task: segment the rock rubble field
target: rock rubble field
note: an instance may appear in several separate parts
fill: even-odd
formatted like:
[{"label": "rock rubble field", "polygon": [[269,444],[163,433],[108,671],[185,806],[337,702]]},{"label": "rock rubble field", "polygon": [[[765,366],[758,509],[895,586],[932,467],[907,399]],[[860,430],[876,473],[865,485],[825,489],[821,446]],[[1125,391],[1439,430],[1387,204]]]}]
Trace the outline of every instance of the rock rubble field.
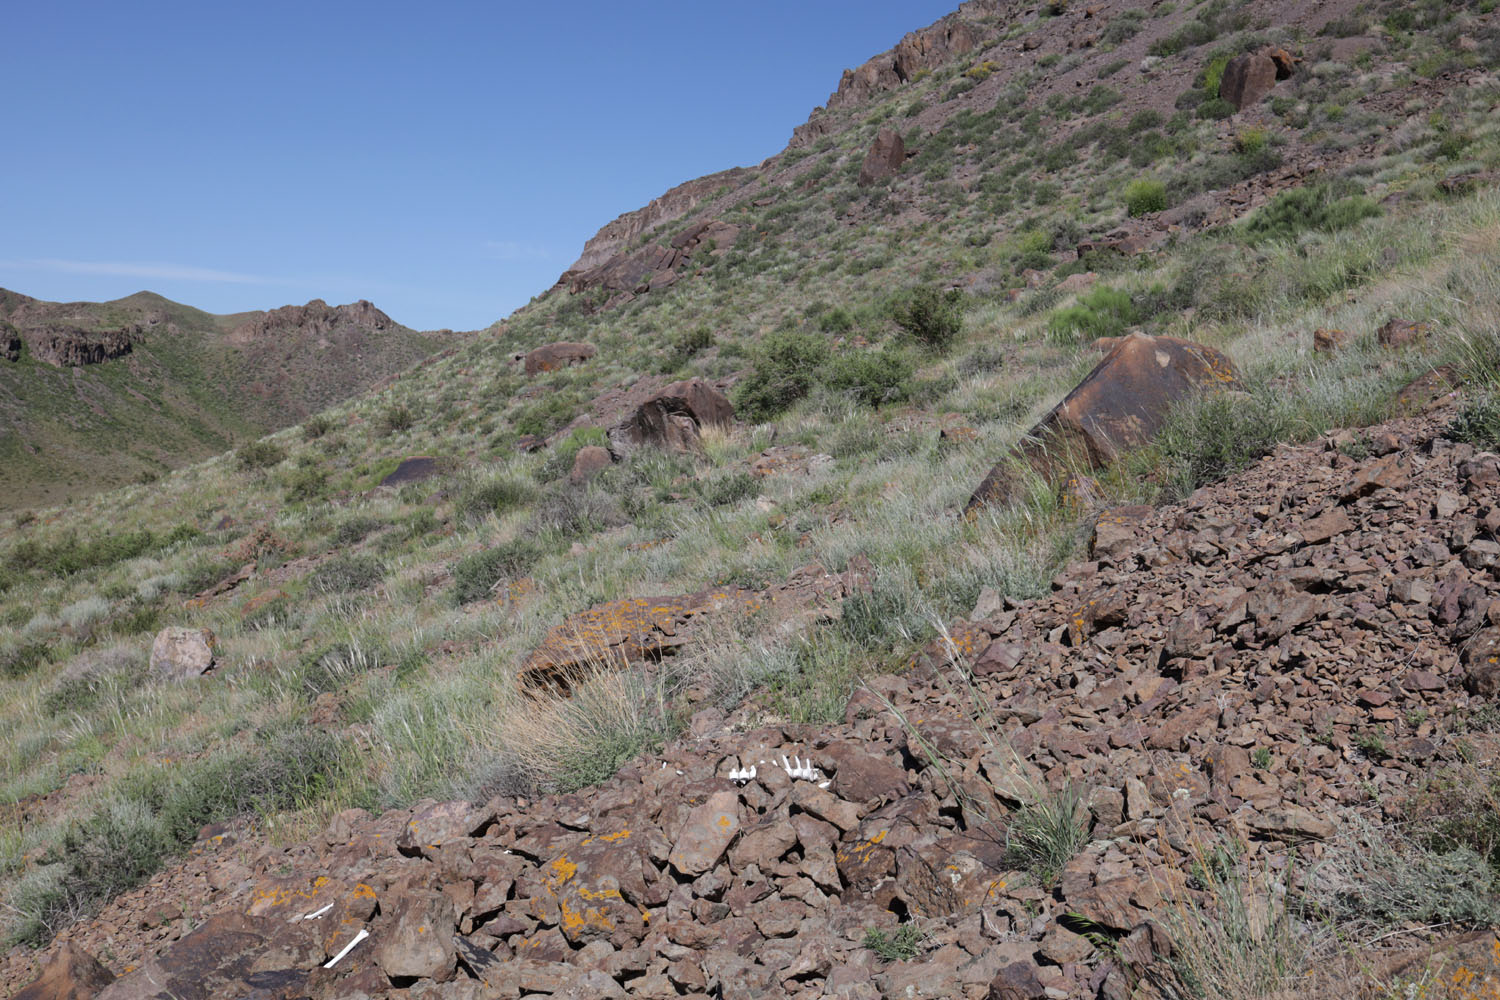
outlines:
[{"label": "rock rubble field", "polygon": [[[1120,507],[1098,515],[1086,561],[1068,566],[1045,599],[1016,603],[986,592],[973,614],[923,650],[903,675],[874,677],[851,698],[841,727],[770,725],[756,704],[697,713],[686,736],[583,794],[435,803],[375,816],[356,809],[337,815],[322,835],[290,849],[210,828],[189,858],[61,937],[39,963],[42,978],[17,997],[182,998],[847,997],[1128,998],[1171,953],[1173,923],[1204,889],[1192,866],[1223,843],[1244,844],[1247,904],[1265,906],[1276,886],[1339,893],[1328,859],[1361,830],[1398,818],[1420,779],[1464,755],[1494,753],[1483,737],[1459,745],[1440,720],[1500,691],[1500,457],[1445,438],[1448,408],[1278,451],[1244,473],[1169,507]],[[1075,803],[1081,848],[1053,872],[1020,863],[1013,825],[1041,801]],[[909,958],[882,947],[911,926]],[[31,978],[13,959],[7,977]]]}]

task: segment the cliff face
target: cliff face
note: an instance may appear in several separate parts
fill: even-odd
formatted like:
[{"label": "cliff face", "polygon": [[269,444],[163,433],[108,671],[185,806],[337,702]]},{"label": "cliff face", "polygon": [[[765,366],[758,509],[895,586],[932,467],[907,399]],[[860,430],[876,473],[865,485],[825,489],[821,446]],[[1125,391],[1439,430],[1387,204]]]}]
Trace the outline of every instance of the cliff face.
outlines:
[{"label": "cliff face", "polygon": [[302,306],[288,305],[258,315],[231,331],[230,339],[239,342],[247,342],[269,337],[280,337],[290,335],[317,337],[342,327],[357,327],[373,332],[388,331],[400,328],[397,323],[366,299],[354,303],[332,307],[320,299],[315,299]]},{"label": "cliff face", "polygon": [[[43,327],[26,330],[23,338],[32,356],[39,360],[58,367],[78,367],[101,363],[130,354],[135,337],[141,333],[141,327],[133,325],[129,328],[105,331],[92,331],[67,327]],[[12,360],[19,360],[19,351],[13,358],[7,350],[6,355]]]},{"label": "cliff face", "polygon": [[603,227],[586,244],[580,257],[559,280],[568,281],[574,275],[599,268],[620,255],[641,234],[681,217],[692,211],[722,187],[736,187],[750,176],[751,172],[743,168],[734,168],[686,182],[671,189],[642,208],[623,214]]}]

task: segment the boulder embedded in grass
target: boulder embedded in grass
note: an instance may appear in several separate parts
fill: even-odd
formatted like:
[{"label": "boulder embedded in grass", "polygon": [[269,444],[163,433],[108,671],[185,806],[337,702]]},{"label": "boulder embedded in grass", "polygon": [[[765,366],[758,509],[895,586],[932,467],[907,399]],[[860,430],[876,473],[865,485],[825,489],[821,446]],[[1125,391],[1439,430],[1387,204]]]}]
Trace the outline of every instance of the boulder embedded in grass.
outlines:
[{"label": "boulder embedded in grass", "polygon": [[1118,458],[1125,451],[1148,443],[1163,426],[1173,405],[1196,392],[1235,386],[1239,378],[1231,360],[1213,348],[1174,338],[1133,334],[1122,339],[1097,366],[992,469],[970,499],[965,514],[989,504],[1006,502],[1020,495],[1020,485],[1028,468],[1054,487],[1080,472],[1093,471]]},{"label": "boulder embedded in grass", "polygon": [[150,658],[151,672],[164,679],[179,682],[202,675],[213,667],[215,660],[216,638],[213,630],[202,628],[168,627],[159,632],[153,643]]}]

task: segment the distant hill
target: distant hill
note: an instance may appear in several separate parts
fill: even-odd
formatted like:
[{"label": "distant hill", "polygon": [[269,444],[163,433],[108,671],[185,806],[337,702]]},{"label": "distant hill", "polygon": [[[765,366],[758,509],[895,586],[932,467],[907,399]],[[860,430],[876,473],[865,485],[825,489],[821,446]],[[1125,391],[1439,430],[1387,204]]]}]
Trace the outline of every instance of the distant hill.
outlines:
[{"label": "distant hill", "polygon": [[450,331],[418,332],[401,325],[367,301],[334,307],[316,299],[305,305],[228,315],[210,314],[145,291],[110,302],[53,303],[0,288],[0,509],[61,503],[88,493],[149,477],[294,423],[359,392],[462,339]]}]

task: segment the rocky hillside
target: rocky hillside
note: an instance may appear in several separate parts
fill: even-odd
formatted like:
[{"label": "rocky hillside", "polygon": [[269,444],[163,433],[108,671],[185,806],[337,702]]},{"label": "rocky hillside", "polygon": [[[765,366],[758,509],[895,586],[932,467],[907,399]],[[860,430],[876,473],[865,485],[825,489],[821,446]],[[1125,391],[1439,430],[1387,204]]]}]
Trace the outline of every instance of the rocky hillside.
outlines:
[{"label": "rocky hillside", "polygon": [[366,301],[333,308],[320,301],[263,312],[216,317],[144,291],[109,303],[51,303],[0,289],[0,456],[0,508],[58,503],[127,482],[148,478],[312,415],[459,341],[449,334],[419,333],[401,326]]},{"label": "rocky hillside", "polygon": [[[776,157],[685,184],[603,228],[557,285],[484,333],[308,420],[158,479],[0,521],[0,918],[9,942],[0,987],[23,996],[518,997],[1458,998],[1488,995],[1500,984],[1500,797],[1495,649],[1500,633],[1500,128],[1500,15],[1487,3],[968,4],[851,71]],[[238,318],[221,336],[272,365],[263,325]],[[337,324],[312,305],[284,318],[333,341]],[[81,373],[136,363],[144,341]]]}]

